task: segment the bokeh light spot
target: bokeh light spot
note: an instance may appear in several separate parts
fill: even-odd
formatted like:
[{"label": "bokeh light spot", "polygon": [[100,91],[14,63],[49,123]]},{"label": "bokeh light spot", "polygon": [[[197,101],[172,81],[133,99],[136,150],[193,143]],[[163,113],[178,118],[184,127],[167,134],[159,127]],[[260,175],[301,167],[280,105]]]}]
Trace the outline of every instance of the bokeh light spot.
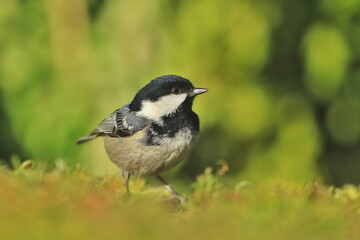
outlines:
[{"label": "bokeh light spot", "polygon": [[349,52],[348,45],[343,35],[337,28],[319,24],[317,24],[309,30],[305,39],[305,57],[306,77],[305,82],[308,89],[317,99],[324,100],[328,100],[336,96],[339,88],[343,82],[347,64],[349,60]]}]

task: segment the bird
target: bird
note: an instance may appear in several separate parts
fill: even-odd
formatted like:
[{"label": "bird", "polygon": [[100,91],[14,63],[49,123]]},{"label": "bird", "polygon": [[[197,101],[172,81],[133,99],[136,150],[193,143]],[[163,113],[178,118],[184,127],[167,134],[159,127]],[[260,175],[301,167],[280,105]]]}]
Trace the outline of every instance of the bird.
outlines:
[{"label": "bird", "polygon": [[200,121],[198,116],[192,109],[194,98],[198,95],[209,91],[204,88],[195,88],[191,82],[187,79],[177,75],[164,75],[154,79],[138,91],[132,101],[112,113],[97,125],[95,129],[88,135],[77,140],[77,144],[83,143],[98,137],[103,137],[105,150],[110,160],[113,162],[121,169],[128,197],[130,198],[129,180],[131,175],[140,176],[155,176],[164,185],[171,195],[182,199],[186,199],[171,187],[165,179],[159,175],[173,168],[181,162],[190,152],[193,149],[198,137]]}]

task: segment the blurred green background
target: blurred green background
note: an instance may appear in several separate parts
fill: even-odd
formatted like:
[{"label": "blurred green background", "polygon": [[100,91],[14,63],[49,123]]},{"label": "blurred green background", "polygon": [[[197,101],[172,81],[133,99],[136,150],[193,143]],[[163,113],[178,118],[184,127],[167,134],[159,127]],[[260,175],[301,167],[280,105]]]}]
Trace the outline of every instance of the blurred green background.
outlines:
[{"label": "blurred green background", "polygon": [[210,92],[197,98],[194,108],[201,118],[202,133],[196,148],[189,158],[172,173],[173,177],[192,180],[208,166],[215,167],[224,159],[230,167],[228,178],[258,181],[274,178],[289,179],[305,183],[321,176],[328,184],[360,183],[360,0],[306,0],[302,1],[268,0],[195,0],[120,1],[88,0],[1,0],[0,15],[0,158],[7,163],[16,155],[22,160],[31,159],[52,165],[60,158],[73,165],[80,162],[96,173],[106,174],[117,170],[107,158],[100,139],[79,147],[74,144],[76,139],[89,133],[103,118],[132,99],[136,91],[155,77],[166,74],[178,74],[191,80],[195,86],[208,88]]}]

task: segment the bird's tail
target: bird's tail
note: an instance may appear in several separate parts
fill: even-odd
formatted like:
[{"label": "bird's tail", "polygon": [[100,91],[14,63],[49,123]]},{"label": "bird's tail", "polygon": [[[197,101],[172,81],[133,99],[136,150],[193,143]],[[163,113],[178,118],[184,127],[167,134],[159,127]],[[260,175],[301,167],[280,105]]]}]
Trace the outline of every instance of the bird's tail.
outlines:
[{"label": "bird's tail", "polygon": [[99,136],[98,134],[94,134],[84,137],[81,138],[76,141],[76,144],[80,144],[86,142],[95,138]]}]

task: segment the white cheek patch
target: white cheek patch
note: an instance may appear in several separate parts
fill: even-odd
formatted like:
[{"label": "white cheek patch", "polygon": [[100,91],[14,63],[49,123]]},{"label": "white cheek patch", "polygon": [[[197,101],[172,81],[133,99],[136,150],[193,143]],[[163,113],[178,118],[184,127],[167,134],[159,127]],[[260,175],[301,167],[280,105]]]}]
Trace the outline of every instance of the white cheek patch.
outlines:
[{"label": "white cheek patch", "polygon": [[182,94],[174,95],[170,95],[164,96],[160,98],[156,101],[155,102],[147,101],[143,101],[141,110],[137,114],[148,118],[157,122],[161,122],[161,118],[170,114],[176,111],[179,106],[183,103],[187,96],[187,95],[188,94],[184,93]]}]

